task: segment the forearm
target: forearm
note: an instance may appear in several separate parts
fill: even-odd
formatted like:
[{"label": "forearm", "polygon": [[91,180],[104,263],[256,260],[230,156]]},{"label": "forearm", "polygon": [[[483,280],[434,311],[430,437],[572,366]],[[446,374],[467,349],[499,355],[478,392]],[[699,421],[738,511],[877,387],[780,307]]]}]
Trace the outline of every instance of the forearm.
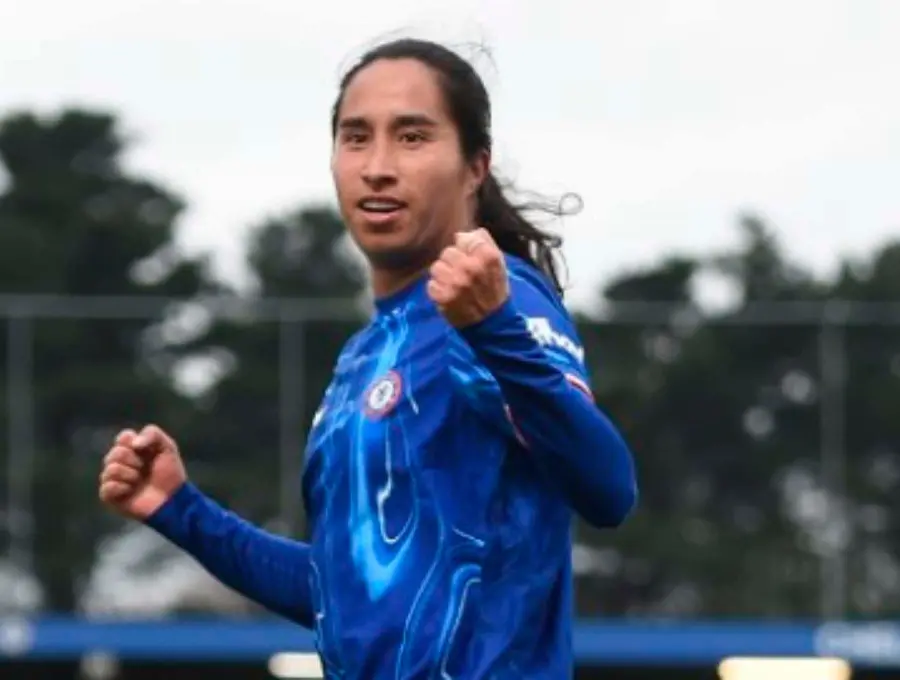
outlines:
[{"label": "forearm", "polygon": [[225,510],[188,482],[169,501],[147,520],[146,524],[191,555],[211,574],[227,586],[276,613],[307,627],[313,627],[313,613],[310,582],[311,565],[308,545],[265,532]]},{"label": "forearm", "polygon": [[463,329],[461,333],[485,367],[491,372],[499,386],[519,434],[530,451],[537,457],[542,469],[556,481],[577,511],[595,526],[616,526],[622,522],[635,504],[637,492],[633,459],[629,448],[615,426],[596,406],[587,393],[571,382],[561,370],[551,363],[542,347],[532,337],[523,318],[518,315],[512,303],[508,303],[480,324]]}]

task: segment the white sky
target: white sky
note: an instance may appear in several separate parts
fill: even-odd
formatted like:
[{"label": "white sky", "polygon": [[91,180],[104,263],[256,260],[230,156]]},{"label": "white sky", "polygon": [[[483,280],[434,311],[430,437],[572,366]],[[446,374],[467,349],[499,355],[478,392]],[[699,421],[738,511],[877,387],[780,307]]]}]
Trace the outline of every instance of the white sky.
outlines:
[{"label": "white sky", "polygon": [[493,93],[500,168],[529,189],[545,192],[577,191],[585,201],[585,210],[565,226],[575,302],[587,299],[604,278],[675,249],[699,253],[736,242],[735,213],[749,207],[776,221],[790,250],[822,272],[831,268],[840,253],[863,253],[894,234],[900,221],[900,0],[399,0],[320,2],[293,0],[0,0],[0,113],[24,106],[49,111],[73,103],[114,109],[139,140],[130,164],[168,183],[190,201],[180,240],[190,248],[215,249],[223,272],[236,276],[245,229],[269,214],[307,200],[331,199],[327,121],[340,67],[370,41],[398,29],[452,42],[487,40],[496,64],[481,63]]}]

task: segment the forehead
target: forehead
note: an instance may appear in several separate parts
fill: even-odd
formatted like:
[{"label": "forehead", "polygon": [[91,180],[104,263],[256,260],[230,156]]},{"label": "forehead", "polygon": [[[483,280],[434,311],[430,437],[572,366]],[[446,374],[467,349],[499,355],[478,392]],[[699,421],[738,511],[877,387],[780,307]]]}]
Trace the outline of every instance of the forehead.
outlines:
[{"label": "forehead", "polygon": [[339,118],[360,117],[374,121],[414,112],[428,115],[438,121],[446,119],[444,102],[436,74],[427,66],[414,59],[382,59],[367,66],[354,76],[344,94],[339,114]]}]

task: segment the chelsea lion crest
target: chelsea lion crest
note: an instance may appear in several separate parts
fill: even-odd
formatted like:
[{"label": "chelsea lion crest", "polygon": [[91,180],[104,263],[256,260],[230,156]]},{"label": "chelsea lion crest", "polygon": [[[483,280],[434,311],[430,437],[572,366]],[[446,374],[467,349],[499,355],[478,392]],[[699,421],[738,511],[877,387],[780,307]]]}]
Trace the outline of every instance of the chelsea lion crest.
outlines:
[{"label": "chelsea lion crest", "polygon": [[393,410],[400,398],[402,391],[402,381],[399,374],[394,371],[390,371],[384,376],[373,382],[366,392],[364,399],[364,407],[366,415],[375,418],[381,417]]}]

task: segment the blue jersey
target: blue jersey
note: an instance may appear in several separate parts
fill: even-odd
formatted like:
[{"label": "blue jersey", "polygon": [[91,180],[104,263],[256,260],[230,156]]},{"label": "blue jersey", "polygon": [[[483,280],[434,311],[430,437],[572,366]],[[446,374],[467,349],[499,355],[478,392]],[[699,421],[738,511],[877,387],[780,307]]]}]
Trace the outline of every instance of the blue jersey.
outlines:
[{"label": "blue jersey", "polygon": [[596,526],[618,526],[635,503],[636,488],[632,457],[621,436],[592,401],[581,347],[572,320],[542,275],[519,259],[507,257],[511,294],[506,304],[482,322],[461,330],[452,329],[427,297],[423,280],[392,296],[377,300],[375,318],[344,347],[309,434],[303,488],[311,535],[308,545],[270,536],[226,512],[188,484],[148,522],[191,553],[216,577],[271,609],[314,629],[326,677],[347,679],[478,678],[559,678],[571,676],[572,573],[570,528],[573,508]]}]

